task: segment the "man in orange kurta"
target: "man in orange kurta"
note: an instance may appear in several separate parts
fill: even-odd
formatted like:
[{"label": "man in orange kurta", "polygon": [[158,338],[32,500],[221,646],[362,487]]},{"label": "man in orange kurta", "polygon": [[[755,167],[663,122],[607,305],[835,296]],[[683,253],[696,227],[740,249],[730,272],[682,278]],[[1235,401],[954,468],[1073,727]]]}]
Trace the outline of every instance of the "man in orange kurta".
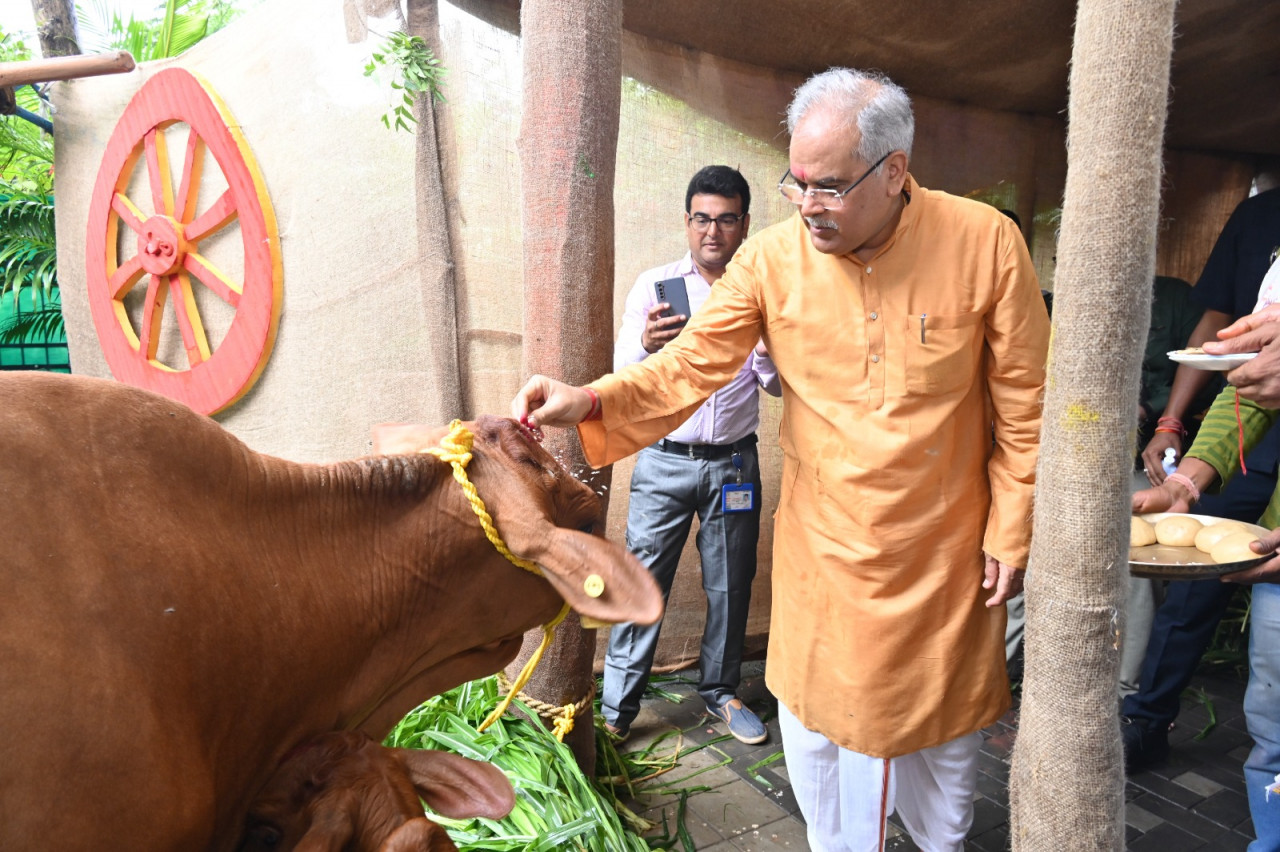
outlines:
[{"label": "man in orange kurta", "polygon": [[1004,599],[1020,591],[1027,558],[1049,321],[1025,244],[1012,222],[993,207],[920,187],[907,171],[914,127],[909,98],[885,77],[834,68],[801,86],[789,110],[790,168],[780,187],[800,213],[746,241],[685,331],[659,354],[580,389],[535,376],[513,401],[513,414],[539,426],[578,425],[588,461],[609,464],[665,435],[730,378],[762,337],[782,377],[784,466],[774,535],[773,602],[766,680],[779,701],[788,766],[815,850],[873,849],[895,804],[917,844],[925,849],[960,850],[970,823],[980,732],[1010,706],[1003,651]]}]

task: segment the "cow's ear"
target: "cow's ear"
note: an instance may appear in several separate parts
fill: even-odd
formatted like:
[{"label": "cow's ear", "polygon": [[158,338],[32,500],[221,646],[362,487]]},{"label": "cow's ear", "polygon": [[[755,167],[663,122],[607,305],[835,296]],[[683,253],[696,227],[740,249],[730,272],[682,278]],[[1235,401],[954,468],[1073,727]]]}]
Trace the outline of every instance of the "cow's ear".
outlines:
[{"label": "cow's ear", "polygon": [[339,797],[322,796],[322,800],[313,807],[311,824],[303,838],[293,848],[295,852],[342,852],[355,833],[355,820],[359,802],[355,797],[348,795]]},{"label": "cow's ear", "polygon": [[446,752],[431,750],[393,748],[389,750],[401,760],[421,798],[437,813],[452,818],[486,817],[492,819],[501,819],[510,813],[515,803],[515,794],[508,778],[493,765],[476,761]]},{"label": "cow's ear", "polygon": [[563,528],[553,528],[542,538],[540,551],[522,554],[541,565],[548,580],[560,595],[580,614],[608,623],[633,622],[646,625],[655,623],[663,616],[664,606],[661,591],[650,573],[636,557],[618,545],[591,534]]},{"label": "cow's ear", "polygon": [[448,427],[435,427],[413,424],[381,424],[373,427],[373,453],[379,455],[392,455],[418,453],[426,449],[439,445],[442,438],[450,432]]}]

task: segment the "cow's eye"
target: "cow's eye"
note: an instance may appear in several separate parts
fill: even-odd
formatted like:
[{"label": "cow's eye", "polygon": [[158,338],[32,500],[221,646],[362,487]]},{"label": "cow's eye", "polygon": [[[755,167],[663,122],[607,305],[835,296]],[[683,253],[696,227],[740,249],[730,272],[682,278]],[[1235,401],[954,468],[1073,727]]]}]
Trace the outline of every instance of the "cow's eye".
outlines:
[{"label": "cow's eye", "polygon": [[270,825],[261,824],[254,827],[249,831],[250,837],[253,842],[253,848],[275,849],[282,839],[282,834],[279,829]]},{"label": "cow's eye", "polygon": [[589,522],[579,527],[579,531],[588,534],[593,534],[594,530],[594,522]]}]

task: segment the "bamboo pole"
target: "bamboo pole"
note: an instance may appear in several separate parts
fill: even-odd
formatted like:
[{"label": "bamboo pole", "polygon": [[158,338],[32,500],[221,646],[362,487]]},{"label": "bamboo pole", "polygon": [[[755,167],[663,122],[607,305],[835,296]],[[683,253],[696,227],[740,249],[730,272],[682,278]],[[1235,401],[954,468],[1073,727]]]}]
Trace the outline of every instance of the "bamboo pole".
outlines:
[{"label": "bamboo pole", "polygon": [[32,83],[57,81],[128,72],[135,68],[135,61],[127,51],[117,51],[113,53],[58,57],[0,64],[0,87],[16,87]]}]

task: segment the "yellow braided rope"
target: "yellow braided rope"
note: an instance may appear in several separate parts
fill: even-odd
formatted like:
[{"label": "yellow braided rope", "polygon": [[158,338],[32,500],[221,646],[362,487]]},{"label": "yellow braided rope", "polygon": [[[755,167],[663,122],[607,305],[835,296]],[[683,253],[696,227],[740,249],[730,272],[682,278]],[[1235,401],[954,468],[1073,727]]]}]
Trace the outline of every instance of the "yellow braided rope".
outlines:
[{"label": "yellow braided rope", "polygon": [[[451,465],[454,478],[461,486],[488,539],[499,553],[515,565],[537,576],[543,576],[541,569],[533,562],[514,555],[501,538],[477,490],[464,471],[472,456],[474,437],[462,424],[460,420],[454,419],[450,425],[450,431],[441,442],[441,446],[421,450]],[[569,613],[571,607],[566,602],[557,616],[543,626],[543,638],[538,647],[522,669],[513,686],[495,709],[477,728],[482,733],[507,710],[513,698],[527,683],[554,637],[555,629]],[[573,714],[570,706],[564,729],[559,718],[555,723],[557,740],[573,729]]]},{"label": "yellow braided rope", "polygon": [[470,460],[474,437],[462,424],[460,420],[454,419],[450,425],[450,432],[441,442],[441,447],[428,448],[421,451],[448,463],[452,466],[454,478],[461,486],[488,539],[501,554],[515,565],[538,576],[542,576],[542,571],[534,562],[515,556],[501,539],[485,506],[474,485],[467,476],[465,469]]}]

